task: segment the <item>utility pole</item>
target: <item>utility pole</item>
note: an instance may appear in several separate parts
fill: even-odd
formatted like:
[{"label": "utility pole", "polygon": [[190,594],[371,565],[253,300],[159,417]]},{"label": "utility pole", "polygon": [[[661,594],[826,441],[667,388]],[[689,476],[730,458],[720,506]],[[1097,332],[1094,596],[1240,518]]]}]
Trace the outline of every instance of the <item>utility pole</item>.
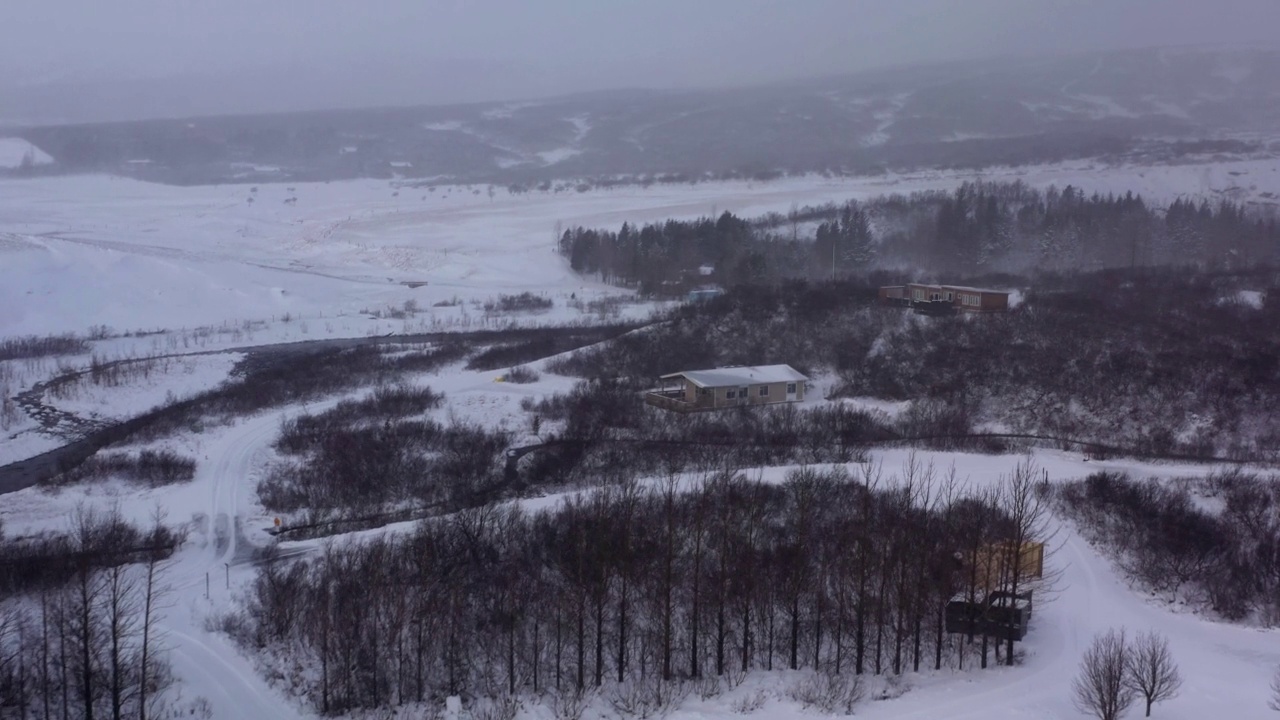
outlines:
[{"label": "utility pole", "polygon": [[224,563],[224,567],[226,571],[226,589],[230,589],[229,580],[229,563]]}]

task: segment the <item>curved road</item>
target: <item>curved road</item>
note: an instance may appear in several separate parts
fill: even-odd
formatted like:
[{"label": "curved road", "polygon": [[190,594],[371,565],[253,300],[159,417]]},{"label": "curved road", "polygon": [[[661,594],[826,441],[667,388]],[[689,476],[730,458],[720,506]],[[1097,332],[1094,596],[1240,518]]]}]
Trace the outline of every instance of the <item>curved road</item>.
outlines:
[{"label": "curved road", "polygon": [[[186,697],[206,697],[213,707],[214,718],[270,718],[274,720],[304,717],[302,712],[267,684],[255,667],[223,634],[206,631],[206,619],[235,608],[225,582],[226,565],[232,565],[233,589],[249,570],[248,564],[236,569],[235,564],[246,559],[248,547],[241,536],[241,500],[249,496],[256,456],[270,445],[279,426],[280,413],[269,413],[240,422],[207,449],[212,461],[200,464],[194,483],[207,491],[206,522],[203,541],[192,542],[175,556],[165,579],[172,588],[172,605],[159,625],[167,641],[175,672],[181,679]],[[206,574],[209,578],[210,598],[205,600]]]}]

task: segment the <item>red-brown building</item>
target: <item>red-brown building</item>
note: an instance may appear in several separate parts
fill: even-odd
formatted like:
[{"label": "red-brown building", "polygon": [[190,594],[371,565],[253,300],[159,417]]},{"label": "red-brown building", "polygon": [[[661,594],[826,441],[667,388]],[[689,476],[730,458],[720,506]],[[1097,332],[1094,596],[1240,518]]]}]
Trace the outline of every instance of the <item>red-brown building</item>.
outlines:
[{"label": "red-brown building", "polygon": [[949,304],[957,311],[985,313],[1007,312],[1009,308],[1009,300],[1010,292],[1006,291],[963,286],[911,283],[901,286],[884,286],[879,289],[879,299],[884,303],[920,308],[924,307]]}]

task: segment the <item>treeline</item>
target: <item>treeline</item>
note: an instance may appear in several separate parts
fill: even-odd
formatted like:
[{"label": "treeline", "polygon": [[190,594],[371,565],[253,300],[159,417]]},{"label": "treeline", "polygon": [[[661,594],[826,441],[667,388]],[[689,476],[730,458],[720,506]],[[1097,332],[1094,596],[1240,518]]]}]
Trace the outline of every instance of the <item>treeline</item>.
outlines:
[{"label": "treeline", "polygon": [[129,525],[116,514],[75,513],[69,534],[36,540],[0,542],[0,717],[53,719],[60,718],[157,718],[164,709],[164,691],[172,682],[168,660],[156,627],[164,603],[163,562],[182,540],[158,523],[147,532]]},{"label": "treeline", "polygon": [[792,278],[825,278],[864,274],[876,268],[909,266],[940,273],[1024,272],[1031,269],[1093,269],[1191,264],[1204,267],[1243,267],[1280,260],[1280,231],[1273,217],[1259,216],[1236,203],[1178,200],[1166,209],[1150,207],[1140,195],[1089,195],[1071,186],[1038,190],[1020,183],[968,183],[951,192],[931,191],[814,208],[795,208],[785,217],[775,214],[750,222],[726,212],[715,218],[648,224],[637,228],[625,223],[618,232],[578,227],[565,230],[559,241],[559,249],[578,273],[598,273],[604,280],[656,292],[673,283],[703,280],[697,268],[709,264],[716,269],[710,280],[725,285],[771,282]]},{"label": "treeline", "polygon": [[[1269,626],[1280,624],[1280,481],[1240,472],[1215,475],[1202,482],[1183,484],[1134,479],[1121,474],[1103,472],[1059,488],[1059,503],[1088,539],[1104,548],[1127,574],[1151,591],[1209,609],[1230,620],[1254,619]],[[1213,498],[1222,511],[1210,511],[1191,491]]]},{"label": "treeline", "polygon": [[[300,686],[315,709],[326,715],[462,696],[468,699],[549,695],[572,698],[599,691],[620,704],[634,685],[667,686],[706,677],[733,684],[747,671],[804,668],[836,681],[846,698],[857,675],[904,674],[927,668],[1016,662],[1013,643],[946,633],[942,610],[953,597],[984,595],[975,560],[991,547],[1015,547],[1048,534],[1046,495],[1035,469],[1021,464],[997,490],[969,491],[912,460],[891,480],[870,466],[857,478],[842,471],[795,470],[781,486],[750,481],[725,470],[692,487],[674,477],[647,488],[628,483],[567,500],[556,509],[529,514],[514,506],[489,506],[420,524],[412,535],[327,547],[313,560],[267,563],[250,591],[243,614],[227,625],[275,666],[294,668],[287,680]],[[1015,570],[1001,575],[1002,586],[1026,589],[1032,581]]]}]

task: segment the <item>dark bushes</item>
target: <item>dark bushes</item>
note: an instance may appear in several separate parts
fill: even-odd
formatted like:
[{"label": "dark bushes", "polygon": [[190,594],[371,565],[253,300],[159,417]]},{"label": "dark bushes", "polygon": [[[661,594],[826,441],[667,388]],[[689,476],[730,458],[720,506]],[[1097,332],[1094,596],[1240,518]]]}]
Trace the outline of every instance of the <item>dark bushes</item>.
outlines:
[{"label": "dark bushes", "polygon": [[182,536],[161,525],[145,531],[127,522],[117,513],[78,513],[72,519],[71,532],[26,539],[6,539],[0,543],[0,600],[16,593],[57,587],[82,570],[116,566],[169,557],[183,541]]},{"label": "dark bushes", "polygon": [[527,384],[537,382],[541,376],[534,370],[526,366],[518,366],[510,368],[504,375],[503,378],[505,382],[520,384]]},{"label": "dark bushes", "polygon": [[320,415],[304,415],[284,422],[276,449],[296,459],[278,464],[259,486],[260,499],[269,510],[288,512],[305,509],[317,515],[335,513],[349,517],[381,512],[410,503],[420,507],[462,508],[478,504],[503,488],[499,457],[508,444],[507,433],[459,424],[444,426],[433,420],[401,420],[437,406],[443,397],[425,388],[397,388],[377,390],[368,400],[345,402]]},{"label": "dark bushes", "polygon": [[179,455],[169,450],[144,450],[135,455],[124,453],[99,454],[92,456],[75,468],[46,482],[52,485],[63,485],[87,481],[99,481],[115,477],[134,483],[155,487],[189,481],[194,478],[196,467],[195,459]]},{"label": "dark bushes", "polygon": [[[1270,625],[1280,624],[1280,481],[1239,473],[1215,476],[1204,482],[1171,484],[1153,480],[1139,481],[1111,473],[1099,473],[1060,488],[1059,501],[1087,537],[1108,550],[1128,574],[1151,590],[1207,607],[1228,619],[1239,620],[1251,615]],[[1206,505],[1222,504],[1222,512],[1205,510]]]},{"label": "dark bushes", "polygon": [[636,476],[680,470],[823,462],[846,462],[859,457],[867,445],[901,438],[888,420],[845,405],[796,406],[790,404],[744,408],[705,413],[682,414],[656,409],[644,403],[641,394],[618,382],[603,380],[578,383],[570,392],[523,403],[523,407],[537,416],[540,425],[547,420],[562,423],[558,433],[548,438],[572,443],[572,447],[556,447],[525,466],[521,479],[532,485],[555,484],[583,481],[593,477]]},{"label": "dark bushes", "polygon": [[467,353],[465,346],[449,344],[419,352],[385,355],[383,350],[375,346],[362,346],[354,348],[330,348],[299,354],[270,354],[265,357],[250,357],[233,372],[233,380],[216,389],[198,395],[121,424],[112,433],[108,442],[119,442],[130,438],[153,439],[181,430],[198,431],[205,420],[220,421],[251,414],[269,408],[298,403],[362,386],[391,382],[408,372],[426,372],[462,359]]},{"label": "dark bushes", "polygon": [[91,350],[88,341],[73,334],[63,335],[35,336],[23,336],[0,339],[0,361],[53,356],[85,354]]},{"label": "dark bushes", "polygon": [[532,336],[527,339],[490,346],[472,356],[466,367],[470,370],[492,370],[524,364],[600,342],[605,337],[621,334],[633,326],[622,324],[612,324],[578,330],[563,328],[547,328],[540,330],[535,329],[527,331]]},{"label": "dark bushes", "polygon": [[552,300],[526,291],[515,295],[502,295],[495,301],[488,301],[484,303],[484,310],[488,312],[504,312],[533,311],[550,309],[554,304]]}]

